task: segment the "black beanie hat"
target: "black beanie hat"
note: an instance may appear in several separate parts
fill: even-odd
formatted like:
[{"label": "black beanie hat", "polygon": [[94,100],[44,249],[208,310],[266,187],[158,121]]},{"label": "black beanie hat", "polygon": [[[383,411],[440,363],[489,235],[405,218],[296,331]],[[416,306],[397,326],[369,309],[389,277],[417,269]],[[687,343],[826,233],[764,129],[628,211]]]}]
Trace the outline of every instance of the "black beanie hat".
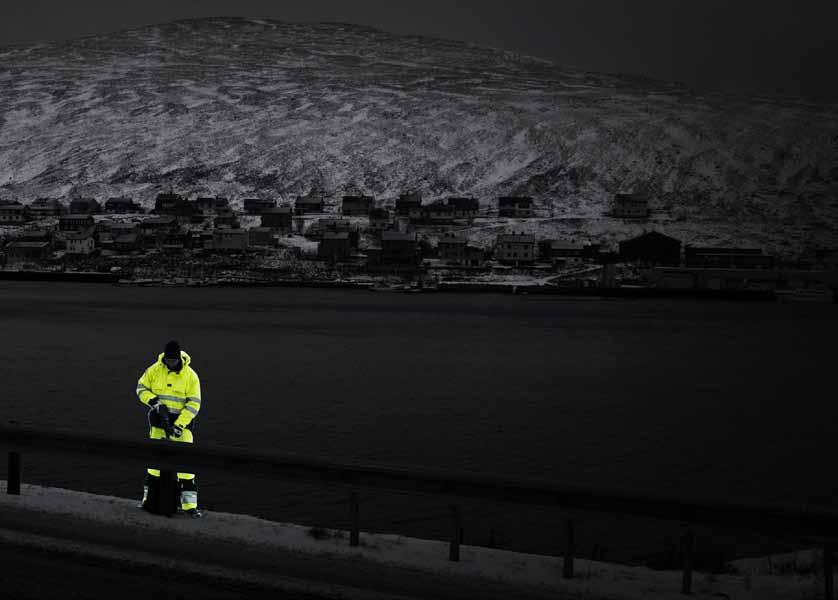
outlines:
[{"label": "black beanie hat", "polygon": [[165,346],[164,353],[164,358],[175,358],[180,359],[180,346],[178,342],[174,340],[168,342]]}]

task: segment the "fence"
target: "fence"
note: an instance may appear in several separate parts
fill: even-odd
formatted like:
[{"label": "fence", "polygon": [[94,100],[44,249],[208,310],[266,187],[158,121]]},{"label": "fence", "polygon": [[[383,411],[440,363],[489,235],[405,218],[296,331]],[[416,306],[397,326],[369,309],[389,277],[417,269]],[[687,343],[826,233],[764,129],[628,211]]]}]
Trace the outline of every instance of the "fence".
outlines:
[{"label": "fence", "polygon": [[[0,427],[0,446],[8,450],[8,494],[19,494],[23,468],[22,453],[42,454],[81,454],[145,468],[150,465],[176,471],[193,471],[204,468],[282,480],[293,480],[347,488],[349,492],[350,545],[358,546],[360,533],[360,489],[383,490],[408,494],[441,496],[452,499],[449,559],[459,561],[463,516],[457,500],[477,499],[577,511],[590,511],[679,522],[685,527],[682,537],[682,594],[691,592],[695,526],[703,525],[746,530],[782,537],[792,537],[823,547],[824,599],[834,600],[833,570],[835,545],[838,540],[838,512],[820,509],[714,501],[691,501],[669,496],[575,486],[536,480],[515,480],[457,472],[340,463],[311,458],[268,455],[228,448],[145,441],[128,441],[102,437],[91,437],[62,432]],[[568,517],[564,524],[565,547],[563,558],[563,576],[570,579],[574,574],[574,548],[576,521]]]}]

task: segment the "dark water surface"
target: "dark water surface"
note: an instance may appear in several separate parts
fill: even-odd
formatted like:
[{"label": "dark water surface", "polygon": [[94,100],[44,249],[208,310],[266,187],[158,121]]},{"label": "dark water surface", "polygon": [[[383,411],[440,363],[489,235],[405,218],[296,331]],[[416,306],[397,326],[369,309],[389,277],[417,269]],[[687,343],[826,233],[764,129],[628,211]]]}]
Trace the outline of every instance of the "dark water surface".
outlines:
[{"label": "dark water surface", "polygon": [[[830,506],[838,491],[834,460],[838,408],[835,387],[838,311],[834,305],[792,305],[569,299],[500,295],[410,295],[338,290],[145,288],[98,285],[0,282],[0,350],[4,421],[132,438],[145,437],[145,411],[134,395],[135,381],[171,337],[180,340],[202,380],[204,402],[197,433],[199,442],[344,460],[451,469],[720,498],[738,497]],[[201,502],[210,508],[298,522],[345,526],[345,493],[207,474],[201,478]],[[466,542],[558,553],[562,520],[549,511],[526,513],[500,505],[473,505],[466,514]],[[361,519],[365,528],[430,536],[447,536],[446,504],[364,492]],[[114,465],[42,460],[25,464],[28,481],[125,496],[137,496],[143,474]],[[580,535],[582,548],[604,547],[613,556],[650,556],[677,538],[677,528],[595,519]],[[753,550],[744,540],[736,551]]]}]

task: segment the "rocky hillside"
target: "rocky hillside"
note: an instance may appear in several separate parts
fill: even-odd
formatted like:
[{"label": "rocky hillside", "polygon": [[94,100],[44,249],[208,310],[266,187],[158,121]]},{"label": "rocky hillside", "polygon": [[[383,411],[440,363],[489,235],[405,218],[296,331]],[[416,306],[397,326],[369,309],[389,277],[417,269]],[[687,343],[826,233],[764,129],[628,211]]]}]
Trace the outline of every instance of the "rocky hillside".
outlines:
[{"label": "rocky hillside", "polygon": [[130,195],[148,203],[162,188],[231,196],[262,195],[289,198],[316,188],[330,195],[359,191],[387,199],[405,190],[422,189],[427,199],[452,194],[476,195],[485,203],[502,194],[533,195],[548,214],[587,220],[599,214],[615,190],[650,191],[658,216],[673,224],[702,222],[762,230],[774,241],[793,230],[795,242],[830,243],[838,226],[838,107],[775,99],[696,95],[677,85],[634,78],[568,71],[538,59],[452,41],[395,35],[349,24],[292,24],[256,19],[227,18],[183,21],[58,44],[0,49],[0,197],[30,200],[40,196]]}]

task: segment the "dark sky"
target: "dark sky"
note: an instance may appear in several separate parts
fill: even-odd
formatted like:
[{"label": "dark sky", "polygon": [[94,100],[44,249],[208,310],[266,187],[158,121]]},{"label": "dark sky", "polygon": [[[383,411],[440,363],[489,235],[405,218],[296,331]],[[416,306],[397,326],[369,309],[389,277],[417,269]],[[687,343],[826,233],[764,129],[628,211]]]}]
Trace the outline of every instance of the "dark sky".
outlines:
[{"label": "dark sky", "polygon": [[112,0],[13,0],[0,3],[0,45],[66,39],[182,18],[221,15],[264,16],[290,21],[340,21],[369,25],[397,33],[414,33],[451,38],[499,47],[547,58],[564,65],[594,71],[647,75],[659,79],[681,81],[699,89],[769,92],[837,102],[838,86],[835,65],[838,54],[838,3],[834,0],[566,0],[419,0],[146,0],[119,2]]}]

